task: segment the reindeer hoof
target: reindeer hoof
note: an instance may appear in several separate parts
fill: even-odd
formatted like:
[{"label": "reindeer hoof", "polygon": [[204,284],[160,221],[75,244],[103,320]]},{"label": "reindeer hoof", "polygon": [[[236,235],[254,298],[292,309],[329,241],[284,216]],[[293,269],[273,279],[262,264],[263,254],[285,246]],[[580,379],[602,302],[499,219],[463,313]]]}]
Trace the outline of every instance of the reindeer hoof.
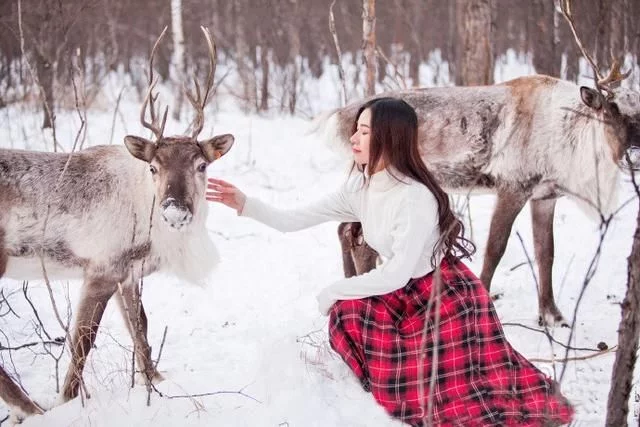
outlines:
[{"label": "reindeer hoof", "polygon": [[547,312],[538,316],[538,325],[542,327],[555,327],[559,326],[563,328],[569,328],[570,326],[569,324],[562,315],[559,311],[556,313]]},{"label": "reindeer hoof", "polygon": [[[43,414],[44,410],[33,402],[29,402],[31,404],[22,408],[18,406],[9,405],[9,415],[6,419],[9,426],[18,425],[20,424],[32,415]],[[4,420],[0,420],[0,424],[1,422]]]},{"label": "reindeer hoof", "polygon": [[[150,376],[151,380],[151,384],[156,385],[160,383],[165,379],[163,375],[156,371],[153,375]],[[136,384],[141,385],[146,385],[146,380],[145,376],[142,372],[138,372],[135,376],[135,380]]]}]

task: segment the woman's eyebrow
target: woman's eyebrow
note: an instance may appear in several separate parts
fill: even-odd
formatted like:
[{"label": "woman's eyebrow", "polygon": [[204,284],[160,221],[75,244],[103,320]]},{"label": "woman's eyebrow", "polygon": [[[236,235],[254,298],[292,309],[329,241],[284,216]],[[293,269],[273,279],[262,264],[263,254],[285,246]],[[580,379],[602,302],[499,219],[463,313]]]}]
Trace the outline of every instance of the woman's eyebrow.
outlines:
[{"label": "woman's eyebrow", "polygon": [[365,127],[369,128],[370,126],[368,124],[362,123],[357,123],[357,125],[361,127]]}]

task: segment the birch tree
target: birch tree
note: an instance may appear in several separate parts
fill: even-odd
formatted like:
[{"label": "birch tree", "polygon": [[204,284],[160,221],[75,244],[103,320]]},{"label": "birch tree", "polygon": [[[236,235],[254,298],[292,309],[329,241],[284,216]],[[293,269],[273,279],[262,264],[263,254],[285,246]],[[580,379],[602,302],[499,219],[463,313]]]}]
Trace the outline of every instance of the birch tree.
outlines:
[{"label": "birch tree", "polygon": [[363,42],[364,60],[366,68],[366,76],[365,95],[369,96],[375,94],[376,70],[376,42],[375,23],[376,19],[375,14],[375,0],[363,0],[362,18],[363,26]]},{"label": "birch tree", "polygon": [[182,86],[185,82],[186,67],[185,60],[185,45],[182,14],[182,0],[171,0],[171,17],[173,45],[173,53],[170,68],[170,80],[174,83],[175,91],[174,89],[175,97],[172,112],[172,116],[175,120],[179,120],[184,97]]}]

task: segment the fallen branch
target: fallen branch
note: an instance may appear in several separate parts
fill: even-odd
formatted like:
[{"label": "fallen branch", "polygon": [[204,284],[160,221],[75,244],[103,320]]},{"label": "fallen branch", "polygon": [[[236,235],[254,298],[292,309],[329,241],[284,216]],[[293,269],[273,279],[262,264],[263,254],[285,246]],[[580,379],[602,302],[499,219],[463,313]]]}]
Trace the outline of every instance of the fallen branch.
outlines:
[{"label": "fallen branch", "polygon": [[618,346],[616,345],[606,350],[598,351],[597,353],[588,355],[581,356],[567,357],[560,359],[554,359],[532,358],[527,359],[532,362],[549,363],[566,363],[572,361],[578,361],[591,359],[612,352],[616,351]]}]

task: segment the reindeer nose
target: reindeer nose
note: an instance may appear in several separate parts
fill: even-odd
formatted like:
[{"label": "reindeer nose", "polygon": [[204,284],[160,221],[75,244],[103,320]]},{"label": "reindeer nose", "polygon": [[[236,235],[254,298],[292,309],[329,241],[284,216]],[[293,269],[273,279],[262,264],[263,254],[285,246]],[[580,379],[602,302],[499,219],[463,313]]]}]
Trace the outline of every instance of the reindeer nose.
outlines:
[{"label": "reindeer nose", "polygon": [[161,203],[161,208],[164,209],[166,209],[173,205],[175,208],[178,204],[176,199],[171,197],[170,197],[166,199]]},{"label": "reindeer nose", "polygon": [[162,217],[173,229],[180,229],[191,222],[193,216],[190,210],[177,201],[176,199],[169,197],[160,204],[162,211]]}]

